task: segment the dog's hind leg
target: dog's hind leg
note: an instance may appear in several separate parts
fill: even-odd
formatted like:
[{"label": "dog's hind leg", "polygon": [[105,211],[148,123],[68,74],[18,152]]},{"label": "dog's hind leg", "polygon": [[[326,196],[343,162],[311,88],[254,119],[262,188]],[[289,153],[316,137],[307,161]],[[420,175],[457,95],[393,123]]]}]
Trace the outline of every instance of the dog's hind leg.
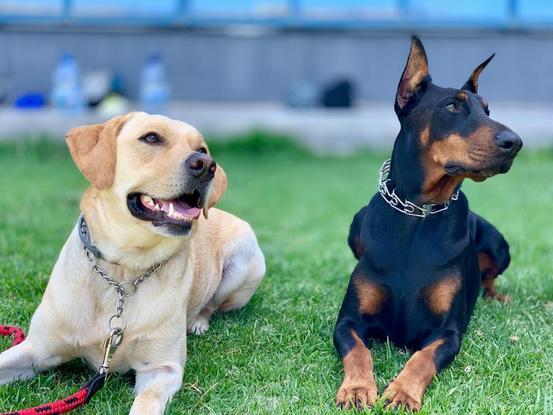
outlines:
[{"label": "dog's hind leg", "polygon": [[62,363],[61,359],[44,353],[43,351],[33,345],[28,339],[19,344],[9,349],[0,354],[0,385],[9,383],[18,380],[24,380],[34,377],[38,372],[46,370]]},{"label": "dog's hind leg", "polygon": [[481,284],[483,291],[483,297],[487,299],[494,299],[502,303],[509,303],[511,300],[510,296],[499,293],[496,289],[496,278],[500,274],[496,265],[491,256],[484,252],[479,252],[479,264],[481,276]]},{"label": "dog's hind leg", "polygon": [[224,312],[240,309],[247,304],[257,289],[265,274],[266,269],[264,257],[257,245],[251,252],[239,252],[231,257],[227,269],[223,271],[223,280],[214,298],[218,310]]},{"label": "dog's hind leg", "polygon": [[483,291],[483,297],[489,299],[494,299],[506,303],[510,301],[510,297],[497,292],[495,286],[496,278],[506,270],[510,263],[510,250],[508,242],[495,226],[474,212],[470,212],[469,217],[469,223],[478,253],[479,265],[481,277],[481,284]]},{"label": "dog's hind leg", "polygon": [[188,326],[188,332],[200,335],[206,332],[209,327],[209,321],[214,312],[218,311],[225,312],[239,309],[247,304],[257,289],[265,274],[265,261],[254,234],[251,230],[245,234],[235,239],[230,245],[224,260],[223,265],[221,282],[212,299]]}]

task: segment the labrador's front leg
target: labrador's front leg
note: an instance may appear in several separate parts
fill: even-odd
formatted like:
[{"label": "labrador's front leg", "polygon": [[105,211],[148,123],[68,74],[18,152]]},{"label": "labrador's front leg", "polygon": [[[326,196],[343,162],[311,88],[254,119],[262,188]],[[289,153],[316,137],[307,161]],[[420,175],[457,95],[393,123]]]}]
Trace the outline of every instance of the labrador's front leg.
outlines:
[{"label": "labrador's front leg", "polygon": [[37,373],[58,365],[66,361],[61,356],[53,352],[54,348],[40,342],[36,342],[32,343],[30,338],[0,354],[0,385],[8,383],[17,380],[24,380],[34,377]]},{"label": "labrador's front leg", "polygon": [[183,372],[183,365],[169,362],[159,366],[137,370],[135,390],[136,397],[129,415],[163,415],[167,403],[182,386]]}]

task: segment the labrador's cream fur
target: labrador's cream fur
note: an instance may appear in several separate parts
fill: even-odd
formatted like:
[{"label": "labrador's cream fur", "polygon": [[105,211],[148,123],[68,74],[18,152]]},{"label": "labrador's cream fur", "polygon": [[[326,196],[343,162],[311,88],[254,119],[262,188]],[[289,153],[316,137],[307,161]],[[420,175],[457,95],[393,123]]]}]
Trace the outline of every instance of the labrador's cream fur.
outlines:
[{"label": "labrador's cream fur", "polygon": [[[226,187],[226,175],[218,166],[203,213],[193,225],[189,234],[183,237],[173,237],[146,221],[139,220],[130,214],[125,200],[130,191],[139,191],[169,199],[188,178],[182,174],[182,162],[200,146],[206,146],[201,135],[190,125],[164,117],[132,112],[101,125],[88,126],[72,130],[68,135],[68,143],[75,162],[91,183],[82,200],[81,207],[94,241],[107,259],[97,261],[114,278],[120,281],[131,280],[160,261],[167,261],[153,276],[141,284],[136,294],[126,300],[124,314],[129,323],[123,342],[112,359],[111,370],[121,372],[136,370],[136,398],[131,409],[131,414],[162,414],[168,401],[181,387],[186,356],[187,330],[200,335],[207,330],[212,312],[237,309],[244,306],[255,292],[265,273],[265,262],[253,231],[247,223],[230,214],[212,207],[221,197]],[[32,377],[35,373],[81,356],[94,370],[99,367],[103,353],[102,344],[107,334],[107,323],[115,309],[116,293],[90,269],[76,227],[64,245],[56,263],[43,298],[33,317],[27,338],[25,342],[0,354],[0,384]],[[137,138],[151,130],[163,136],[165,141],[164,146],[152,146],[139,142]]]}]

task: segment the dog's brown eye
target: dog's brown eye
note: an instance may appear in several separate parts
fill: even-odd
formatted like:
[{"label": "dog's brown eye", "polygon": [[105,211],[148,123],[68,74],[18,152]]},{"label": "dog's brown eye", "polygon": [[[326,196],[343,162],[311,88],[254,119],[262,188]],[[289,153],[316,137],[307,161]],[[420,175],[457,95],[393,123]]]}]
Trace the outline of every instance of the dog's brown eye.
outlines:
[{"label": "dog's brown eye", "polygon": [[450,112],[457,112],[458,110],[458,108],[456,104],[454,103],[450,103],[445,106],[445,109]]},{"label": "dog's brown eye", "polygon": [[197,152],[207,154],[207,149],[204,147],[200,147],[200,148],[196,150]]},{"label": "dog's brown eye", "polygon": [[158,134],[154,133],[149,133],[144,135],[139,139],[142,141],[149,144],[160,144],[162,143],[162,139],[161,138]]}]

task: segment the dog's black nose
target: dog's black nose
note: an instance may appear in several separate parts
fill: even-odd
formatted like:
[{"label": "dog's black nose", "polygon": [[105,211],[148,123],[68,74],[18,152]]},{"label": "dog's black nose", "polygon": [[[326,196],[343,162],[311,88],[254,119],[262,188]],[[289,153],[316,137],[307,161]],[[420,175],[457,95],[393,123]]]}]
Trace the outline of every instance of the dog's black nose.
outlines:
[{"label": "dog's black nose", "polygon": [[217,166],[216,162],[214,161],[212,157],[207,154],[197,152],[194,153],[186,159],[185,164],[187,168],[192,174],[193,176],[198,177],[206,176],[210,178],[214,176]]},{"label": "dog's black nose", "polygon": [[498,146],[503,152],[514,153],[518,152],[521,148],[523,144],[521,138],[517,134],[512,131],[508,130],[503,130],[496,135],[496,142]]}]

